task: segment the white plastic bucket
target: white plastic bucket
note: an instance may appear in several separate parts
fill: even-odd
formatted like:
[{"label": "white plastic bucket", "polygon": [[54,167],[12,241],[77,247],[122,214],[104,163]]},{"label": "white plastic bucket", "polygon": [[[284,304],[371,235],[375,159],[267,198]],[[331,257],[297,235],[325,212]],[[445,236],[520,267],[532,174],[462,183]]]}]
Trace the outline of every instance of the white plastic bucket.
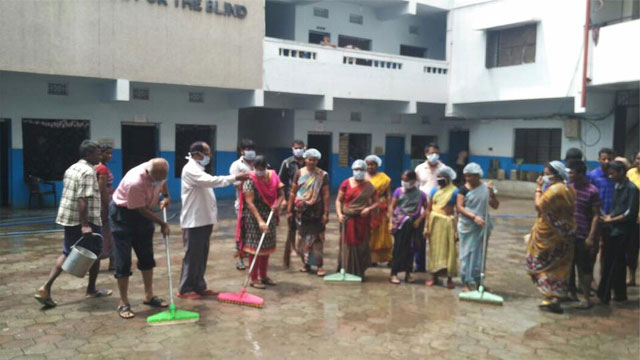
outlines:
[{"label": "white plastic bucket", "polygon": [[[85,237],[81,237],[72,247],[70,252],[62,266],[63,270],[70,274],[80,278],[84,277],[89,269],[98,258],[96,254],[87,249],[76,245]],[[98,236],[102,238],[100,234],[94,233],[90,236]]]}]

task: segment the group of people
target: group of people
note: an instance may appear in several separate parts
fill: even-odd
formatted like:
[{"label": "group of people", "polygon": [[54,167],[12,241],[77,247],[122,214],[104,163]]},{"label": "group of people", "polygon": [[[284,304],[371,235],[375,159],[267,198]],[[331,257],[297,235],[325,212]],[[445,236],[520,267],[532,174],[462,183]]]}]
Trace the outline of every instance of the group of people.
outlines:
[{"label": "group of people", "polygon": [[[561,302],[565,300],[577,300],[577,293],[581,292],[584,299],[576,308],[587,309],[593,307],[592,290],[602,304],[609,304],[613,291],[613,301],[627,301],[627,286],[636,286],[636,271],[638,263],[638,251],[640,219],[639,205],[640,169],[640,153],[638,153],[633,166],[623,157],[615,158],[613,150],[604,147],[599,153],[599,167],[588,172],[580,149],[568,149],[564,162],[553,161],[546,165],[543,176],[538,179],[535,194],[535,205],[538,217],[528,238],[526,262],[529,274],[543,298],[539,309],[555,313],[563,313]],[[600,259],[600,280],[597,286],[593,281],[593,273],[598,254]],[[626,283],[626,271],[629,267],[630,282]],[[576,267],[579,286],[576,286]]]},{"label": "group of people", "polygon": [[[488,210],[500,206],[492,182],[482,183],[483,170],[477,163],[457,164],[464,180],[459,181],[457,172],[440,161],[438,145],[430,144],[425,149],[426,162],[403,173],[400,187],[391,190],[391,178],[379,170],[383,162],[376,154],[352,162],[353,175],[341,183],[335,203],[336,214],[340,225],[340,248],[338,267],[363,278],[369,266],[386,263],[391,268],[389,282],[400,285],[399,272],[406,282],[414,282],[412,272],[428,271],[427,286],[439,285],[441,277],[447,279],[443,285],[450,289],[456,287],[452,279],[460,273],[463,291],[469,291],[481,283],[483,240],[493,229]],[[330,219],[329,174],[317,166],[323,155],[316,149],[307,149],[303,141],[297,140],[292,143],[292,156],[284,160],[278,172],[271,169],[265,157],[257,154],[253,140],[242,139],[239,147],[240,157],[231,165],[228,176],[213,176],[204,171],[212,156],[209,144],[199,141],[192,144],[181,174],[181,207],[180,222],[185,253],[177,296],[194,300],[218,294],[207,286],[205,279],[211,234],[217,221],[217,205],[213,188],[233,185],[236,190],[236,268],[244,271],[246,257],[251,265],[250,286],[261,289],[277,284],[268,276],[269,258],[276,250],[276,231],[281,215],[285,215],[288,226],[284,252],[284,264],[289,268],[292,256],[299,258],[301,272],[325,276],[324,247],[326,226]],[[578,291],[568,280],[577,265],[586,307],[591,306],[590,294],[595,250],[600,239],[602,274],[598,294],[602,302],[608,303],[612,287],[617,301],[626,299],[625,264],[629,265],[634,284],[638,249],[638,190],[628,179],[625,164],[613,160],[611,151],[604,149],[600,152],[601,167],[587,174],[582,155],[569,153],[565,164],[559,161],[550,162],[538,182],[535,203],[539,216],[531,232],[527,250],[527,264],[530,274],[545,298],[540,308],[560,312],[559,300]],[[167,208],[171,201],[167,186],[168,162],[161,158],[152,159],[129,170],[114,190],[112,175],[107,166],[112,154],[112,148],[86,139],[80,146],[80,160],[67,169],[64,176],[64,188],[56,222],[64,227],[63,249],[46,282],[37,292],[36,299],[46,307],[57,306],[51,295],[51,289],[73,245],[82,238],[80,245],[109,261],[117,279],[120,301],[117,312],[124,319],[135,317],[128,298],[128,280],[131,275],[131,251],[135,251],[144,286],[144,305],[167,308],[168,302],[153,293],[153,236],[155,225],[159,225],[163,237],[170,234],[169,224],[152,211],[153,207]],[[101,261],[96,261],[90,269],[86,297],[110,296],[112,290],[95,288]],[[632,182],[639,182],[639,164],[627,173]],[[634,247],[635,263],[630,249]]]}]

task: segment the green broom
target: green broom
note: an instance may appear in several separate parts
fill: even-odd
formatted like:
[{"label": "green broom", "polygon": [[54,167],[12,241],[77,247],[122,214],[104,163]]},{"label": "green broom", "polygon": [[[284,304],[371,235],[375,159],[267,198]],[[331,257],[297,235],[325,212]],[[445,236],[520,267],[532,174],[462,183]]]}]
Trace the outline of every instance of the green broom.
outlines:
[{"label": "green broom", "polygon": [[481,268],[480,283],[477,290],[459,293],[459,299],[463,301],[468,301],[499,305],[503,305],[503,298],[495,294],[485,291],[484,285],[485,273],[485,267],[487,246],[489,219],[489,197],[488,195],[487,200],[485,218],[485,224],[483,238],[482,267]]},{"label": "green broom", "polygon": [[346,257],[346,244],[345,231],[348,220],[348,217],[345,217],[345,221],[342,227],[342,234],[341,249],[342,257],[341,268],[339,272],[334,274],[324,276],[324,282],[335,282],[339,283],[350,282],[362,282],[362,278],[356,275],[350,274],[345,271]]},{"label": "green broom", "polygon": [[[169,310],[165,311],[149,316],[147,319],[148,324],[153,325],[170,325],[195,322],[199,320],[199,313],[195,312],[176,309],[173,292],[169,245],[168,236],[164,236],[166,251],[168,273],[170,302]],[[163,211],[164,221],[167,222],[166,207]]]}]

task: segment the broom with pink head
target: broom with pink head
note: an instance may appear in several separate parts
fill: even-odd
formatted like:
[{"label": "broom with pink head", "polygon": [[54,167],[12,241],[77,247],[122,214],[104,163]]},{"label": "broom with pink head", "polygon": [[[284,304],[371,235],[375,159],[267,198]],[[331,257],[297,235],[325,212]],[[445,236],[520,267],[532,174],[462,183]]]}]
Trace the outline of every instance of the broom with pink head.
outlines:
[{"label": "broom with pink head", "polygon": [[[263,232],[260,239],[255,255],[249,269],[249,271],[240,292],[219,293],[217,299],[221,302],[240,305],[251,306],[259,308],[262,308],[264,303],[264,299],[258,296],[246,292],[246,289],[249,283],[251,273],[256,263],[261,248],[267,232]],[[273,209],[269,215],[266,224],[268,229],[274,213]]]}]

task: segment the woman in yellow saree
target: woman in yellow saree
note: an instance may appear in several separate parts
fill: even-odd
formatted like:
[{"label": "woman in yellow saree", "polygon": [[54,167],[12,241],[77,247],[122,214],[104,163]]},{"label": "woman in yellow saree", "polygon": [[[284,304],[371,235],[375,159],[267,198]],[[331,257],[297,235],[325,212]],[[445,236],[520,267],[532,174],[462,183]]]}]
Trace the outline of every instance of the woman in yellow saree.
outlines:
[{"label": "woman in yellow saree", "polygon": [[389,230],[389,220],[387,212],[390,196],[390,191],[391,179],[383,172],[377,171],[383,162],[377,155],[370,155],[365,158],[367,166],[368,179],[374,187],[379,197],[378,209],[372,213],[371,222],[371,235],[370,242],[371,260],[374,266],[379,263],[386,263],[391,262],[393,245],[393,239]]},{"label": "woman in yellow saree", "polygon": [[436,171],[438,183],[438,187],[433,189],[429,195],[430,199],[426,216],[428,220],[425,225],[424,234],[428,239],[427,254],[427,271],[431,274],[431,278],[424,285],[431,286],[438,283],[438,276],[447,276],[447,288],[453,289],[455,286],[451,278],[457,275],[458,265],[457,267],[458,252],[456,246],[456,220],[454,214],[455,203],[459,192],[458,188],[452,183],[456,176],[455,171],[449,167],[445,166]]},{"label": "woman in yellow saree", "polygon": [[[573,215],[576,197],[574,189],[564,183],[569,178],[565,166],[560,161],[552,161],[545,168],[543,177],[538,178],[538,187],[535,194],[535,206],[538,213],[538,217],[531,231],[526,253],[526,262],[528,271],[538,290],[544,298],[539,306],[541,310],[556,313],[563,313],[563,311],[558,300],[567,296],[569,278],[574,253],[573,246],[576,226]],[[545,184],[549,186],[543,194],[542,189]]]}]

